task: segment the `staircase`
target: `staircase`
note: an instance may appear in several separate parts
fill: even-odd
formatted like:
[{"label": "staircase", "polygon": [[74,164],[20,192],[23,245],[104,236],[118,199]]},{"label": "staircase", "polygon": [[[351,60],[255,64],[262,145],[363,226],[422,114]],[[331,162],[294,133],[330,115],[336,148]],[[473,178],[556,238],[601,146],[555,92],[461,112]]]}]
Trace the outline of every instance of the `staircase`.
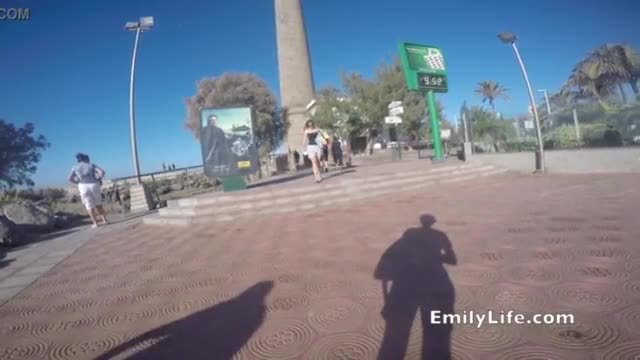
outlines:
[{"label": "staircase", "polygon": [[158,214],[144,218],[144,223],[151,225],[171,225],[186,226],[190,224],[232,221],[244,218],[313,210],[347,202],[360,200],[396,192],[413,191],[441,184],[466,181],[480,177],[496,175],[508,171],[491,166],[475,163],[454,165],[447,165],[428,167],[417,170],[358,176],[347,179],[334,178],[320,184],[311,183],[311,178],[306,179],[310,183],[300,186],[288,186],[284,184],[268,186],[236,193],[214,193],[203,196],[170,201],[168,207],[160,209]]}]

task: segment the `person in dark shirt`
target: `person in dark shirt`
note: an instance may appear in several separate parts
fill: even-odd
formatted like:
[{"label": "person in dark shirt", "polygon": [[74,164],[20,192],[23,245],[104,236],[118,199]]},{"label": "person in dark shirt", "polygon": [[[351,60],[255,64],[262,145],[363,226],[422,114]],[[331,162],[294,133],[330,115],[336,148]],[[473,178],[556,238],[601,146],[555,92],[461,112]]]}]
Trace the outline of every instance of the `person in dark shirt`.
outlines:
[{"label": "person in dark shirt", "polygon": [[215,115],[211,115],[208,119],[207,126],[202,131],[203,156],[205,168],[205,173],[210,176],[215,176],[224,175],[230,171],[232,160],[232,156],[227,139],[223,130],[217,126],[217,118]]},{"label": "person in dark shirt", "polygon": [[343,156],[342,151],[342,147],[338,137],[334,137],[332,142],[331,143],[331,147],[332,157],[336,166],[343,166],[342,158]]}]

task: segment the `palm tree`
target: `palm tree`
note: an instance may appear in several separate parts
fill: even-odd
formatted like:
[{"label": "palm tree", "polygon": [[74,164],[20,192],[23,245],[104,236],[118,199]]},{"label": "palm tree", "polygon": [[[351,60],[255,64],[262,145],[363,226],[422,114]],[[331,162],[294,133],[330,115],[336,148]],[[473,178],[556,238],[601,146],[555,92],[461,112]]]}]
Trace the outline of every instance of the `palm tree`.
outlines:
[{"label": "palm tree", "polygon": [[475,91],[475,93],[483,97],[483,103],[488,100],[491,107],[494,113],[496,112],[494,101],[499,98],[504,98],[502,99],[507,100],[510,98],[505,94],[508,90],[499,84],[499,83],[492,80],[486,80],[478,83],[478,87]]},{"label": "palm tree", "polygon": [[625,45],[616,45],[616,50],[617,52],[623,67],[627,70],[629,74],[628,79],[629,84],[636,97],[640,96],[640,92],[638,87],[638,83],[640,79],[640,58],[636,52],[631,46]]},{"label": "palm tree", "polygon": [[626,59],[624,51],[620,45],[615,45],[607,44],[601,46],[592,52],[584,64],[586,72],[590,78],[599,80],[604,86],[615,87],[619,89],[623,102],[626,103],[627,98],[622,85],[630,80],[631,76],[631,69],[629,68],[628,59]]},{"label": "palm tree", "polygon": [[612,81],[612,77],[602,76],[597,76],[597,73],[593,70],[595,66],[590,57],[577,63],[568,79],[564,85],[561,91],[565,96],[571,96],[579,93],[579,98],[592,98],[597,100],[604,109],[608,110],[611,108],[605,99],[611,94],[615,83]]}]

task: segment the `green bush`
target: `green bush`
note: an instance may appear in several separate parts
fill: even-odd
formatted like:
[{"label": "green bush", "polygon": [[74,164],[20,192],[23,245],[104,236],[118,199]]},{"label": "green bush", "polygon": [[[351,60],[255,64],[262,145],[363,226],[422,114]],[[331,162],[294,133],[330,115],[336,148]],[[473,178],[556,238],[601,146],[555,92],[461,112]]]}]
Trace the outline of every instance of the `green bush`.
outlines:
[{"label": "green bush", "polygon": [[554,129],[543,135],[545,149],[570,149],[582,146],[591,147],[614,147],[623,145],[623,136],[621,132],[612,125],[608,125],[604,123],[595,123],[591,124],[580,124],[581,143],[578,143],[575,132],[575,127],[566,125]]},{"label": "green bush", "polygon": [[592,124],[581,126],[581,130],[583,133],[583,141],[586,146],[595,147],[604,147],[606,146],[611,147],[622,146],[623,142],[623,137],[620,131],[613,126],[614,125],[598,124]]},{"label": "green bush", "polygon": [[50,201],[59,201],[65,198],[66,196],[66,191],[65,189],[57,188],[47,188],[39,191],[42,198],[47,200]]},{"label": "green bush", "polygon": [[612,127],[611,127],[605,131],[604,136],[604,141],[606,146],[611,147],[619,147],[623,145],[623,139],[622,135],[620,131]]},{"label": "green bush", "polygon": [[508,142],[504,143],[504,146],[505,152],[519,152],[534,151],[537,149],[537,145],[535,141],[526,141],[522,142]]},{"label": "green bush", "polygon": [[19,199],[26,200],[34,202],[38,202],[43,200],[45,199],[41,191],[36,191],[32,189],[29,189],[25,190],[20,190],[17,195]]},{"label": "green bush", "polygon": [[576,137],[575,128],[570,126],[562,126],[552,130],[543,135],[544,145],[546,149],[569,149],[578,147],[578,142]]}]

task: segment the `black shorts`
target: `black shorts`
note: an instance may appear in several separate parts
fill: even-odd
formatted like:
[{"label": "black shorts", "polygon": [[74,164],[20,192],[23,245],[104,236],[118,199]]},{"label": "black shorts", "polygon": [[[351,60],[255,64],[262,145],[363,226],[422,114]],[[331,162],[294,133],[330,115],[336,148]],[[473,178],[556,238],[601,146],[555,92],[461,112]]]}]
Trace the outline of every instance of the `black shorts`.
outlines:
[{"label": "black shorts", "polygon": [[322,150],[322,155],[321,160],[324,161],[328,161],[329,153],[328,149],[327,147],[323,147]]}]

